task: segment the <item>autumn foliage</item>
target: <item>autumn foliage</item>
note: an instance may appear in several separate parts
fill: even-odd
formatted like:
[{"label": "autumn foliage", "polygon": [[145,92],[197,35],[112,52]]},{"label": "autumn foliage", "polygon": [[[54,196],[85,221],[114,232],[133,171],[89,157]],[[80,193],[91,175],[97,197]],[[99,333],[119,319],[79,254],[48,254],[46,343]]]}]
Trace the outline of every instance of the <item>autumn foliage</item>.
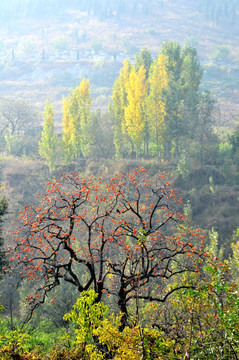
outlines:
[{"label": "autumn foliage", "polygon": [[205,256],[203,249],[203,237],[198,230],[192,230],[185,222],[185,217],[182,211],[182,198],[172,187],[166,178],[166,173],[152,177],[143,167],[124,174],[117,175],[107,181],[92,176],[82,180],[77,173],[64,174],[61,180],[49,181],[46,193],[39,195],[39,206],[32,207],[26,206],[19,216],[19,228],[13,232],[8,255],[14,266],[18,266],[22,277],[34,281],[35,294],[30,294],[29,303],[33,309],[43,302],[47,293],[60,284],[63,280],[72,284],[81,292],[93,288],[97,295],[97,301],[104,300],[112,296],[124,316],[125,324],[129,318],[128,309],[129,303],[140,299],[155,302],[163,302],[176,290],[193,286],[180,280],[182,274],[189,271],[200,275],[200,264]]}]

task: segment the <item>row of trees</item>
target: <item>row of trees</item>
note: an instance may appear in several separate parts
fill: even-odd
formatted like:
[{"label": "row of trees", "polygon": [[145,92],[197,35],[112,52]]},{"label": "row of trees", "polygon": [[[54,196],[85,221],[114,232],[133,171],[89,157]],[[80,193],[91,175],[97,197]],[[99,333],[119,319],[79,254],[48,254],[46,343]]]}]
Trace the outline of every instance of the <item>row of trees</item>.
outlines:
[{"label": "row of trees", "polygon": [[203,11],[206,15],[208,19],[212,20],[218,23],[228,21],[231,23],[235,23],[237,18],[238,3],[237,0],[231,0],[233,1],[225,0],[200,0],[199,5],[199,11]]},{"label": "row of trees", "polygon": [[[182,46],[175,42],[168,42],[163,44],[160,54],[154,60],[149,50],[143,49],[135,59],[134,63],[126,59],[113,88],[112,96],[108,112],[102,114],[100,110],[91,110],[92,101],[89,80],[84,79],[63,101],[63,112],[61,128],[61,134],[54,130],[54,112],[53,105],[47,101],[44,113],[43,130],[41,135],[40,118],[38,111],[31,105],[24,101],[5,98],[0,98],[0,143],[2,152],[18,156],[25,154],[32,157],[38,155],[38,147],[41,156],[46,159],[51,172],[57,164],[69,165],[80,158],[153,158],[159,160],[175,160],[184,173],[190,170],[190,162],[195,161],[202,164],[209,160],[210,156],[214,156],[214,161],[220,157],[220,140],[214,130],[217,113],[214,102],[209,93],[200,91],[200,83],[202,75],[202,71],[195,48],[188,46]],[[235,136],[228,137],[228,152],[231,147],[231,159],[236,162],[238,147]]]},{"label": "row of trees", "polygon": [[[167,2],[163,0],[134,0],[129,3],[125,0],[93,0],[89,1],[85,0],[70,0],[66,2],[63,0],[52,0],[51,2],[47,2],[44,0],[25,0],[24,6],[20,0],[9,1],[7,0],[2,0],[0,6],[1,11],[0,16],[3,20],[7,18],[10,19],[17,19],[20,17],[42,17],[45,13],[61,16],[69,9],[78,9],[98,17],[102,20],[106,19],[110,17],[115,17],[119,18],[128,14],[139,14],[150,15],[154,13],[155,9],[161,8],[167,5]],[[225,20],[232,22],[236,22],[238,6],[237,0],[200,0],[196,5],[200,12],[204,12],[209,19],[218,22]]]},{"label": "row of trees", "polygon": [[[67,98],[63,98],[63,107],[62,130],[61,152],[64,164],[69,165],[74,159],[78,159],[81,155],[86,156],[86,149],[90,141],[89,121],[90,117],[90,108],[92,100],[90,96],[89,80],[83,79],[79,86],[75,88]],[[44,114],[43,130],[40,143],[39,144],[39,152],[42,157],[46,158],[50,171],[54,168],[56,159],[56,151],[58,143],[57,137],[54,131],[54,111],[53,106],[48,99],[46,104]]]},{"label": "row of trees", "polygon": [[[130,150],[138,156],[142,153],[141,147],[144,143],[144,155],[149,156],[149,147],[156,146],[158,160],[163,149],[165,158],[170,157],[172,148],[175,147],[175,153],[177,160],[181,151],[188,139],[193,140],[199,136],[203,143],[205,132],[208,136],[210,132],[212,107],[207,106],[213,103],[208,94],[202,94],[199,90],[202,73],[196,49],[187,45],[183,47],[178,42],[167,42],[162,45],[161,51],[157,59],[153,61],[150,53],[144,48],[136,59],[136,64],[132,65],[126,60],[118,78],[115,83],[113,90],[111,111],[114,121],[114,142],[116,149],[116,155],[125,156]],[[207,107],[207,113],[202,116],[201,111],[204,103]]]},{"label": "row of trees", "polygon": [[98,0],[94,0],[90,2],[86,1],[77,1],[75,5],[77,7],[82,11],[86,11],[90,14],[92,14],[98,17],[103,20],[109,17],[115,16],[120,17],[127,14],[137,14],[138,12],[148,14],[150,7],[154,7],[155,3],[151,0],[147,1],[147,0],[134,1],[136,0],[131,1],[130,3],[125,0],[110,0],[108,1],[104,0],[102,1]]},{"label": "row of trees", "polygon": [[51,0],[51,2],[47,2],[44,0],[26,0],[23,5],[20,0],[9,1],[7,0],[3,0],[0,5],[1,13],[0,17],[5,18],[16,19],[20,17],[42,17],[47,13],[61,16],[68,10],[74,8],[88,13],[98,17],[103,20],[109,17],[115,16],[119,17],[122,15],[127,13],[134,14],[138,12],[142,13],[142,11],[147,14],[149,11],[149,6],[151,5],[155,6],[151,0],[143,0],[128,2],[125,0],[94,0],[90,1],[70,0],[66,2],[63,0]]},{"label": "row of trees", "polygon": [[[187,45],[183,46],[176,42],[168,42],[163,44],[160,53],[154,61],[151,54],[147,49],[141,50],[140,54],[136,57],[134,65],[127,58],[113,87],[112,100],[109,106],[109,113],[111,124],[109,124],[112,132],[111,137],[114,145],[116,157],[157,157],[158,160],[175,158],[178,162],[181,155],[190,151],[193,145],[198,144],[201,162],[203,158],[204,145],[213,138],[213,120],[214,102],[208,93],[202,93],[199,88],[202,76],[202,72],[197,54],[196,49]],[[91,101],[89,81],[83,79],[80,85],[73,90],[69,97],[63,99],[62,142],[62,151],[64,163],[68,164],[82,156],[88,156],[97,141],[96,128],[101,128],[101,133],[106,132],[96,115],[90,111]],[[48,100],[44,115],[44,129],[40,146],[40,154],[48,159],[48,163],[51,170],[55,160],[56,138],[53,127],[53,118],[54,112]],[[111,151],[111,156],[115,153]]]}]

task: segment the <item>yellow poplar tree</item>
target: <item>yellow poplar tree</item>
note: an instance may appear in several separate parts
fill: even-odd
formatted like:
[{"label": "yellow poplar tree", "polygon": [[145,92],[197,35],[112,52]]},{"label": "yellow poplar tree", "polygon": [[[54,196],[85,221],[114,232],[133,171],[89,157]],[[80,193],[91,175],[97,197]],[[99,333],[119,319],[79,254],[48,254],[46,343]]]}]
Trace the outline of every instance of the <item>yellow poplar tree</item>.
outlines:
[{"label": "yellow poplar tree", "polygon": [[112,100],[112,104],[110,104],[110,111],[113,117],[114,137],[114,143],[116,151],[116,155],[119,156],[123,155],[124,150],[128,152],[127,145],[129,141],[127,133],[127,130],[125,126],[125,108],[127,104],[127,97],[126,84],[129,78],[130,70],[131,65],[128,59],[126,59],[121,70],[120,71],[119,76],[116,80],[113,87]]},{"label": "yellow poplar tree", "polygon": [[62,139],[63,145],[62,150],[62,154],[64,161],[65,165],[68,165],[73,161],[74,153],[72,138],[73,130],[73,123],[72,118],[70,115],[70,110],[69,99],[65,97],[63,97],[63,108],[62,129]]},{"label": "yellow poplar tree", "polygon": [[136,152],[136,156],[139,156],[141,146],[144,138],[145,122],[145,99],[147,92],[148,87],[147,85],[145,73],[146,73],[144,66],[141,66],[137,72],[133,65],[130,72],[129,78],[126,84],[127,98],[128,103],[125,109],[125,124],[127,132],[131,139],[134,145]]},{"label": "yellow poplar tree", "polygon": [[81,127],[81,149],[82,153],[84,156],[86,155],[87,147],[90,141],[90,135],[87,130],[90,117],[90,108],[92,103],[92,99],[90,95],[90,82],[84,78],[81,82],[79,86],[79,108]]},{"label": "yellow poplar tree", "polygon": [[90,94],[90,90],[89,81],[84,78],[81,82],[80,85],[73,90],[69,98],[70,112],[70,117],[73,125],[72,138],[72,145],[73,143],[75,157],[80,156],[81,152],[84,156],[85,154],[86,147],[88,140],[87,126],[89,121],[90,115],[90,108],[92,101]]},{"label": "yellow poplar tree", "polygon": [[150,85],[149,94],[147,100],[147,117],[149,121],[149,125],[150,131],[156,143],[157,148],[157,152],[158,162],[160,159],[160,152],[162,139],[164,126],[164,121],[166,114],[165,103],[163,98],[164,92],[168,85],[168,77],[165,62],[165,56],[160,53],[158,57],[152,65],[149,76],[149,87]]},{"label": "yellow poplar tree", "polygon": [[55,115],[54,109],[52,104],[48,99],[45,106],[43,116],[43,129],[40,142],[39,143],[39,155],[46,159],[50,172],[54,170],[56,157],[57,137],[54,132],[54,113]]},{"label": "yellow poplar tree", "polygon": [[81,154],[81,140],[80,142],[81,134],[81,128],[79,112],[79,94],[78,87],[76,87],[76,88],[72,90],[72,92],[69,97],[69,116],[71,120],[72,124],[72,144],[74,151],[74,157],[78,158]]}]

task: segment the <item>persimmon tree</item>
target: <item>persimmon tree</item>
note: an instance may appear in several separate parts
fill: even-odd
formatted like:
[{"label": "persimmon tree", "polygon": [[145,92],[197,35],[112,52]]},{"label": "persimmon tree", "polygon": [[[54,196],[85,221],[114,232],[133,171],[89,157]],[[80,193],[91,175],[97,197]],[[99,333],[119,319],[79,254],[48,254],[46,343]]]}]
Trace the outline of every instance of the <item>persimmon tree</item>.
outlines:
[{"label": "persimmon tree", "polygon": [[181,274],[190,271],[197,273],[203,256],[203,236],[184,225],[184,216],[180,211],[182,200],[180,195],[176,195],[174,190],[163,174],[152,177],[143,167],[104,181],[100,178],[93,177],[81,179],[77,173],[64,174],[61,180],[49,181],[47,192],[39,196],[39,206],[34,207],[26,206],[20,214],[18,229],[13,232],[8,253],[9,260],[19,267],[22,277],[34,281],[35,294],[28,299],[33,309],[45,300],[47,293],[64,281],[71,283],[81,292],[92,288],[97,294],[97,301],[105,300],[111,295],[123,314],[122,326],[125,326],[129,317],[128,308],[133,301],[165,302],[176,290],[193,286],[179,281]]}]

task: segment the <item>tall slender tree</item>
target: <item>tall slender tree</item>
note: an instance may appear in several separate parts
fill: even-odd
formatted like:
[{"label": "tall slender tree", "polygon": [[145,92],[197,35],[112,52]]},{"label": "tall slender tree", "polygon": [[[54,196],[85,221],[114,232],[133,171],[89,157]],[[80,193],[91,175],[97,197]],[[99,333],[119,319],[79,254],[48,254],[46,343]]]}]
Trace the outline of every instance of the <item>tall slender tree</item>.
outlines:
[{"label": "tall slender tree", "polygon": [[198,122],[198,105],[200,101],[200,93],[199,88],[203,72],[199,61],[196,48],[189,46],[184,46],[182,49],[182,57],[183,59],[181,71],[181,79],[182,91],[183,105],[186,110],[184,114],[184,120],[188,127],[188,134],[191,139],[195,137],[195,128]]},{"label": "tall slender tree", "polygon": [[81,81],[80,85],[73,90],[69,98],[69,103],[70,117],[73,125],[72,138],[72,142],[74,150],[74,154],[77,159],[81,154],[85,155],[86,148],[87,142],[87,126],[90,116],[90,108],[92,100],[90,94],[89,80],[84,79]]},{"label": "tall slender tree", "polygon": [[54,109],[52,104],[48,99],[46,103],[43,115],[43,129],[40,142],[39,143],[39,155],[46,159],[50,172],[54,170],[55,166],[56,154],[57,141],[57,137],[54,131]]},{"label": "tall slender tree", "polygon": [[135,63],[137,71],[142,65],[143,65],[146,71],[146,77],[147,79],[149,75],[149,71],[151,66],[153,62],[153,59],[151,53],[147,48],[144,48],[140,50],[139,55],[138,54],[135,58]]},{"label": "tall slender tree", "polygon": [[112,115],[113,119],[114,139],[114,143],[116,151],[116,156],[121,157],[125,156],[129,151],[129,147],[128,145],[130,142],[125,124],[125,108],[127,105],[127,97],[126,84],[128,80],[130,72],[131,65],[128,59],[126,59],[121,70],[120,71],[119,76],[116,80],[114,84],[112,96],[112,102],[109,106],[111,115]]},{"label": "tall slender tree", "polygon": [[70,116],[69,99],[64,97],[63,100],[63,108],[62,129],[62,140],[63,144],[62,151],[62,155],[65,165],[69,165],[72,161],[74,156],[74,152],[72,140],[73,128],[73,124],[72,119]]},{"label": "tall slender tree", "polygon": [[144,138],[145,122],[145,103],[147,91],[146,72],[145,68],[142,65],[137,72],[133,65],[130,72],[129,78],[126,84],[127,98],[128,104],[125,109],[125,125],[128,133],[134,145],[136,153],[136,157],[138,157],[140,153],[140,149]]},{"label": "tall slender tree", "polygon": [[79,86],[79,111],[80,115],[81,131],[81,150],[83,155],[85,156],[86,154],[87,149],[87,145],[90,139],[89,138],[90,134],[88,133],[87,128],[89,122],[90,116],[90,108],[92,103],[92,99],[90,93],[90,82],[84,78],[81,82]]},{"label": "tall slender tree", "polygon": [[[168,150],[170,150],[174,144],[176,159],[178,161],[183,147],[187,142],[187,138],[193,133],[191,132],[193,121],[196,121],[196,111],[199,99],[198,94],[200,81],[202,74],[197,54],[196,49],[189,46],[182,47],[179,43],[170,41],[163,44],[161,52],[167,58],[166,65],[169,80],[167,93],[166,106],[166,115],[165,120],[166,128],[165,135],[167,139],[168,146]],[[170,151],[168,151],[168,156],[170,156]]]},{"label": "tall slender tree", "polygon": [[163,130],[165,125],[164,121],[166,113],[165,105],[164,92],[168,85],[168,77],[165,62],[166,60],[164,55],[160,54],[151,67],[149,78],[149,87],[150,85],[149,94],[147,100],[147,117],[149,121],[151,133],[156,143],[157,150],[157,154],[158,162],[160,159],[160,151],[161,147],[160,140],[162,143],[163,135]]},{"label": "tall slender tree", "polygon": [[175,147],[176,157],[177,161],[179,159],[180,147],[180,141],[181,137],[185,134],[186,127],[180,112],[182,103],[181,71],[182,65],[181,47],[179,43],[169,41],[171,42],[165,42],[162,47],[161,52],[166,57],[167,61],[167,70],[169,78],[170,79],[168,88],[166,104],[166,110],[167,114],[166,119],[166,130],[165,134],[167,141],[167,156],[170,157],[172,148],[174,143]]}]

